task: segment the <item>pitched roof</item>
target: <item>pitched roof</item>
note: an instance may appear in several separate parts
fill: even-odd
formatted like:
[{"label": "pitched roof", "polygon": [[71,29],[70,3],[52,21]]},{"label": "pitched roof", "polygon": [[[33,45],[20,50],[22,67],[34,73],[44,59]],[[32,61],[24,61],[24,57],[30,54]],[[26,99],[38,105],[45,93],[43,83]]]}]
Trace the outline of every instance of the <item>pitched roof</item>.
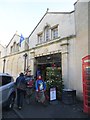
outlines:
[{"label": "pitched roof", "polygon": [[45,14],[43,16],[35,27],[32,31],[28,37],[29,38],[33,33],[38,26],[47,14],[72,14],[70,13],[74,12],[74,10],[70,12],[48,12],[48,9]]},{"label": "pitched roof", "polygon": [[15,33],[6,47],[7,48],[13,39],[16,35],[20,37],[19,35]]}]

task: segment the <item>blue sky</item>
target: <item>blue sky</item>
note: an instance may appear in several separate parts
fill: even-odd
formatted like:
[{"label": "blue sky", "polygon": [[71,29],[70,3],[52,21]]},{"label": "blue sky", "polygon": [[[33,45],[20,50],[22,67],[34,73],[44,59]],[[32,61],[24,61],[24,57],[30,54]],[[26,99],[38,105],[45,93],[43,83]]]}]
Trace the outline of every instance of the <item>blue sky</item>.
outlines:
[{"label": "blue sky", "polygon": [[0,0],[0,43],[3,45],[7,45],[17,30],[17,32],[20,36],[21,34],[25,37],[28,37],[31,32],[34,28],[45,13],[48,7],[50,12],[68,12],[74,10],[74,6],[73,4],[78,0]]}]

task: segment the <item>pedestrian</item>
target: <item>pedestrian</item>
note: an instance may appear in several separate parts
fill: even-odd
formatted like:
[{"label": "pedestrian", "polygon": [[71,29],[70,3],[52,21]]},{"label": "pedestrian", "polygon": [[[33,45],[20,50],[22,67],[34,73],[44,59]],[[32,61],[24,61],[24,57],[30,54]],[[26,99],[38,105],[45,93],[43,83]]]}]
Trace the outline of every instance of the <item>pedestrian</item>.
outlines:
[{"label": "pedestrian", "polygon": [[[29,87],[33,87],[34,81],[34,79],[32,75],[31,74],[31,70],[28,70],[25,75],[25,79],[26,85],[30,85],[29,86]],[[26,87],[27,87],[28,86],[26,86]]]},{"label": "pedestrian", "polygon": [[41,76],[42,75],[39,75],[35,83],[36,95],[36,100],[39,102],[44,103],[45,99],[45,93],[44,93],[46,90],[46,85],[44,81]]},{"label": "pedestrian", "polygon": [[25,75],[25,76],[26,90],[24,96],[26,99],[28,104],[29,103],[31,95],[33,94],[34,88],[34,80],[32,75],[31,74],[31,70],[28,70]]},{"label": "pedestrian", "polygon": [[22,72],[18,75],[20,76],[16,78],[16,82],[15,85],[16,83],[17,93],[17,103],[18,109],[21,109],[23,105],[23,101],[25,88],[25,78],[23,73]]}]

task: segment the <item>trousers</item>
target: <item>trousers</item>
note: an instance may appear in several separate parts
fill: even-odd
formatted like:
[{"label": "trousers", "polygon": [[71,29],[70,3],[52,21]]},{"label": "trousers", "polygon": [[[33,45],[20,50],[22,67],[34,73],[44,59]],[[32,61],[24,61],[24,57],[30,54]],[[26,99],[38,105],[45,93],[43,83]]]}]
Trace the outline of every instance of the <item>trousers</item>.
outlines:
[{"label": "trousers", "polygon": [[18,107],[22,107],[23,105],[24,94],[24,90],[18,89],[17,90],[17,105]]}]

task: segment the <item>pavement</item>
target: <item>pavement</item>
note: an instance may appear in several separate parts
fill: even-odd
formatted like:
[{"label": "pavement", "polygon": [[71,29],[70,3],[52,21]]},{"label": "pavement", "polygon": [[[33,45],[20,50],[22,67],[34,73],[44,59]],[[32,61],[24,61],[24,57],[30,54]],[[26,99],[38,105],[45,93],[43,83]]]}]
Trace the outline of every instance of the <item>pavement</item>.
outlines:
[{"label": "pavement", "polygon": [[21,110],[18,109],[15,103],[14,110],[17,114],[18,114],[19,118],[49,118],[53,119],[58,118],[89,118],[90,120],[90,116],[86,113],[83,112],[83,103],[79,101],[76,100],[76,102],[72,104],[66,104],[61,101],[57,100],[52,101],[48,102],[47,106],[44,106],[40,103],[38,103],[34,100],[36,99],[32,99],[29,105],[26,101],[26,99],[24,99],[24,104]]}]

